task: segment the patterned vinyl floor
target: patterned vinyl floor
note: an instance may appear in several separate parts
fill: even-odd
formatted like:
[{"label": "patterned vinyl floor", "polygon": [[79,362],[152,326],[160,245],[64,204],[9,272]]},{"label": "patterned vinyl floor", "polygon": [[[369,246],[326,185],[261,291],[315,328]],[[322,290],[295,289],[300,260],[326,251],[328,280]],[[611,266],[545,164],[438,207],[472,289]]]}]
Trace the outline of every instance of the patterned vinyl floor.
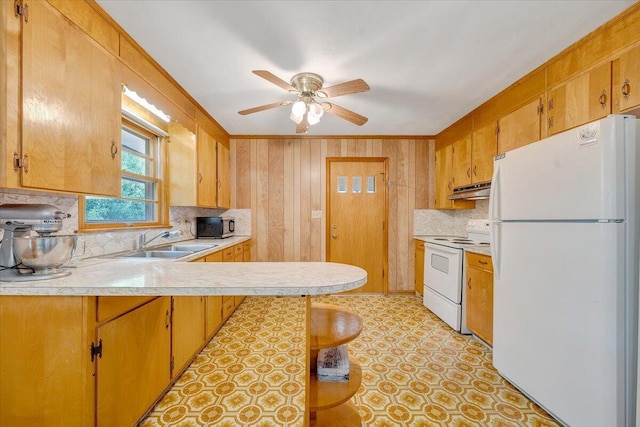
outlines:
[{"label": "patterned vinyl floor", "polygon": [[[340,305],[362,315],[364,325],[362,335],[348,344],[350,352],[362,366],[362,385],[352,401],[359,410],[364,426],[454,426],[458,427],[473,426],[511,427],[524,426],[549,427],[559,425],[542,410],[504,380],[492,367],[490,350],[470,337],[457,334],[424,307],[419,297],[411,295],[390,296],[335,296],[314,298],[314,301]],[[305,320],[304,298],[251,297],[243,303],[141,425],[145,427],[158,426],[302,426],[304,413]]]}]

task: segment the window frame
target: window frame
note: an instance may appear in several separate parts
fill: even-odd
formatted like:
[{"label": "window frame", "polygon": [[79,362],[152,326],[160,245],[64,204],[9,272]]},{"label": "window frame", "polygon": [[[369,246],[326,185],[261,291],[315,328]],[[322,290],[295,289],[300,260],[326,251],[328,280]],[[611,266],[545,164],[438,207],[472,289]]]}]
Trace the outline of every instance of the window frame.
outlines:
[{"label": "window frame", "polygon": [[[169,138],[158,134],[159,132],[153,129],[157,127],[149,122],[149,126],[144,126],[147,122],[143,119],[136,117],[135,121],[123,116],[121,127],[149,138],[153,146],[150,157],[155,161],[153,176],[140,175],[122,169],[122,164],[120,164],[120,182],[124,178],[146,182],[154,182],[156,186],[157,200],[157,218],[152,221],[116,222],[106,222],[94,223],[86,221],[86,196],[79,196],[78,201],[78,231],[83,232],[101,231],[99,232],[135,229],[165,228],[170,227],[169,220],[168,195],[168,160],[166,144]],[[120,148],[122,152],[126,151],[120,140]],[[132,200],[125,198],[119,197],[115,199]],[[156,202],[156,200],[143,199],[146,201]]]}]

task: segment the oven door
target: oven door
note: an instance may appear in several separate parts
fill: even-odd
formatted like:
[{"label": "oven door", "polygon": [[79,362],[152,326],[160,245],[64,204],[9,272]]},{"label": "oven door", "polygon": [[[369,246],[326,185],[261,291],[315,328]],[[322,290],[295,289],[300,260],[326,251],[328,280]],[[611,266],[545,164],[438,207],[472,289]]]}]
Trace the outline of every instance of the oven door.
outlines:
[{"label": "oven door", "polygon": [[439,245],[431,244],[425,244],[425,264],[424,279],[425,285],[456,304],[461,304],[462,294],[462,274],[463,252],[461,249],[451,248]]}]

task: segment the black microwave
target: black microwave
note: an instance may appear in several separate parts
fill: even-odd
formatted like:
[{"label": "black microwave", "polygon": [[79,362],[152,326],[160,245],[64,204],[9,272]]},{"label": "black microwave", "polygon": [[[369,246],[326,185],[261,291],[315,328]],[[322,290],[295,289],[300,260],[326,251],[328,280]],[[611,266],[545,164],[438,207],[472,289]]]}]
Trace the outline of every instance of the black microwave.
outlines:
[{"label": "black microwave", "polygon": [[211,217],[196,217],[196,238],[226,238],[234,235],[235,227],[235,223],[233,218]]}]

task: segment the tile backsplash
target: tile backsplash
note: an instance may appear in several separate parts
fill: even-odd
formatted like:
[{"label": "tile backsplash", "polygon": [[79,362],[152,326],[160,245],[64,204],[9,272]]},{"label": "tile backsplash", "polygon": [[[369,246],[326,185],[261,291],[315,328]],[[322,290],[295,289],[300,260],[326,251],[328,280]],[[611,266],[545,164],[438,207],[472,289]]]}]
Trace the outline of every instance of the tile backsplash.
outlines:
[{"label": "tile backsplash", "polygon": [[[164,244],[171,241],[189,240],[195,238],[195,218],[199,216],[219,216],[235,218],[236,234],[243,235],[251,235],[251,209],[232,209],[226,210],[190,207],[170,207],[169,211],[171,228],[142,230],[78,233],[78,243],[76,257],[81,258],[96,256],[133,249],[134,243],[143,232],[147,232],[152,237],[157,233],[168,230],[181,230],[183,235],[172,239],[157,239],[150,246]],[[69,213],[71,217],[63,221],[62,230],[57,234],[76,234],[78,226],[78,196],[28,191],[9,191],[3,188],[0,192],[0,204],[14,203],[39,204],[50,204],[65,212]],[[187,222],[182,223],[183,217]]]},{"label": "tile backsplash", "polygon": [[414,210],[414,235],[429,235],[433,234],[467,236],[466,226],[469,219],[483,219],[488,218],[488,210],[489,204],[488,200],[477,200],[475,209],[467,210],[436,210],[432,209],[418,210]]}]

